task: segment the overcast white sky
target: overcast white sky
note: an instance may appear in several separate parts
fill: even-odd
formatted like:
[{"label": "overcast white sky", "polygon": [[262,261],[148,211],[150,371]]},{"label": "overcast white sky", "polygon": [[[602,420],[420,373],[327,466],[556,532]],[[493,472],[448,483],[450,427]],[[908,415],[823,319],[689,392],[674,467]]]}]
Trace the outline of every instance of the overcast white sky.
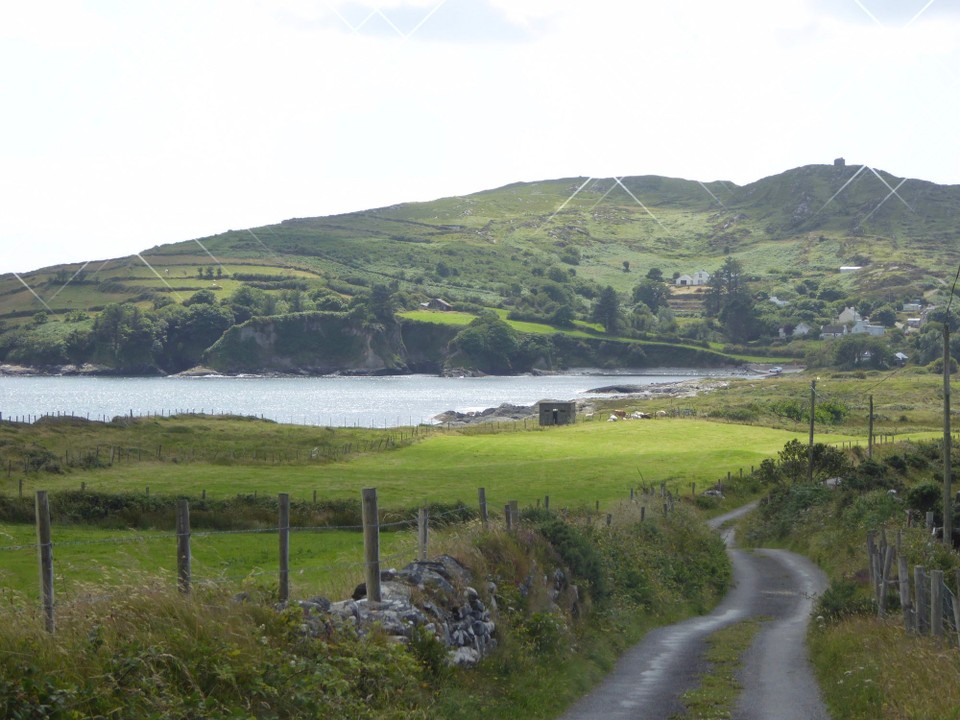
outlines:
[{"label": "overcast white sky", "polygon": [[723,179],[742,184],[800,165],[831,162],[836,155],[902,176],[960,184],[960,0],[358,0],[100,0],[61,2],[0,3],[0,274],[59,263],[128,255],[153,246],[303,216],[317,216],[473,192],[515,182],[562,177],[658,174],[706,181]]}]

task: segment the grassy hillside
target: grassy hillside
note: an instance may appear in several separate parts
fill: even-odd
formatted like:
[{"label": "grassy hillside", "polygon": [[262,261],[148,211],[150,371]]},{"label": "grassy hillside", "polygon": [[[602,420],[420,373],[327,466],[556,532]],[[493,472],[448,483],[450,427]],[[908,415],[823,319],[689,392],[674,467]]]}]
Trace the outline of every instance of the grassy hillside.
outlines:
[{"label": "grassy hillside", "polygon": [[[512,319],[545,322],[564,332],[577,332],[593,316],[601,290],[608,286],[618,292],[632,333],[722,342],[722,327],[704,321],[702,294],[672,287],[672,277],[702,269],[714,273],[729,259],[739,262],[763,318],[762,343],[769,346],[779,325],[804,321],[816,327],[831,320],[846,303],[868,309],[887,306],[897,311],[906,299],[939,302],[960,256],[955,218],[960,207],[960,188],[898,178],[869,168],[809,165],[743,186],[647,176],[612,179],[574,178],[515,184],[469,195],[327,217],[289,219],[277,224],[155,247],[130,257],[41,269],[20,276],[0,275],[0,361],[71,361],[67,338],[74,337],[74,356],[84,358],[80,342],[88,326],[108,304],[128,302],[150,312],[169,303],[181,304],[199,292],[237,312],[237,292],[265,294],[251,312],[262,315],[341,310],[379,285],[389,286],[399,309],[415,310],[429,298],[442,297],[470,313],[485,307],[513,313]],[[632,318],[632,291],[654,267],[662,272],[677,319]],[[45,337],[34,331],[38,313],[54,324]],[[769,294],[792,304],[778,309],[764,301]],[[191,340],[213,345],[222,330]],[[862,266],[860,272],[840,274],[842,265]],[[238,323],[249,318],[246,305],[234,319]],[[32,352],[17,350],[25,342]]]}]

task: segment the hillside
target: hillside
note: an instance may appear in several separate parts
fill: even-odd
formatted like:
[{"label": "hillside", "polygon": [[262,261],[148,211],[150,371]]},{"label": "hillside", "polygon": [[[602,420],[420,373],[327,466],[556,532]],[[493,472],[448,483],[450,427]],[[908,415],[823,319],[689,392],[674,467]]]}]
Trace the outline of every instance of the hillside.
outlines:
[{"label": "hillside", "polygon": [[[746,339],[774,338],[778,324],[829,322],[841,303],[893,306],[941,292],[960,256],[955,220],[960,204],[960,186],[943,186],[858,166],[809,164],[741,187],[725,181],[705,182],[650,176],[615,179],[571,178],[516,184],[468,195],[326,217],[289,219],[277,224],[159,246],[129,257],[40,269],[22,276],[0,275],[0,353],[0,361],[9,361],[17,343],[56,346],[51,354],[63,360],[67,321],[14,343],[8,335],[45,315],[41,320],[73,321],[69,331],[88,331],[98,312],[111,303],[133,303],[146,312],[189,301],[196,292],[209,291],[214,302],[235,310],[192,341],[211,346],[226,328],[252,316],[236,310],[236,293],[265,292],[253,314],[274,315],[306,311],[339,311],[380,283],[390,288],[398,308],[415,308],[430,298],[442,297],[462,309],[497,308],[512,311],[514,319],[549,321],[561,329],[574,320],[593,320],[600,291],[608,286],[620,294],[628,336],[672,336],[689,340],[741,341],[718,326],[686,328],[703,318],[700,288],[683,296],[670,286],[672,277],[703,269],[713,274],[729,259],[738,262],[755,298],[773,295],[795,303],[792,311],[776,313],[764,306],[758,326]],[[679,328],[645,312],[631,316],[631,292],[653,268],[661,272]],[[863,267],[858,273],[840,274],[843,264]]]}]

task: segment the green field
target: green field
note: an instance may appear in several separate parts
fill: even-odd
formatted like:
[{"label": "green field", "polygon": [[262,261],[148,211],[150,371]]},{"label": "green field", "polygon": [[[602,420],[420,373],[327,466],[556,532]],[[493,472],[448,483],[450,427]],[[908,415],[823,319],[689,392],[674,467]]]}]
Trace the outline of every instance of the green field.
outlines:
[{"label": "green field", "polygon": [[[686,492],[691,482],[711,483],[756,464],[777,452],[789,439],[806,437],[806,428],[795,431],[685,419],[662,418],[652,421],[586,422],[566,427],[504,433],[440,432],[418,443],[384,452],[364,453],[345,462],[326,463],[236,464],[136,462],[62,475],[28,475],[24,482],[24,491],[78,489],[82,481],[88,490],[134,492],[149,491],[160,494],[221,498],[239,493],[273,495],[285,491],[294,498],[307,499],[316,494],[323,499],[357,498],[363,487],[377,487],[384,506],[407,507],[430,502],[475,501],[478,487],[485,487],[492,505],[515,499],[527,505],[548,494],[559,505],[575,506],[612,503],[624,498],[632,488],[664,482],[675,492]],[[848,442],[859,438],[840,433],[821,437],[822,441]],[[0,483],[7,493],[15,492],[19,478],[12,477]],[[206,423],[214,433],[218,421],[209,418]]]},{"label": "green field", "polygon": [[[663,500],[639,496],[641,487],[658,488],[663,482],[674,495],[689,495],[695,482],[699,492],[730,474],[736,479],[802,432],[688,419],[658,419],[653,421],[585,422],[572,426],[522,431],[520,424],[511,431],[441,431],[396,449],[362,452],[340,462],[313,462],[304,451],[299,462],[291,459],[277,462],[132,461],[88,470],[70,469],[63,473],[12,473],[0,481],[0,491],[14,497],[22,487],[25,498],[42,489],[53,493],[85,487],[88,492],[139,494],[159,499],[177,496],[223,500],[239,495],[271,498],[284,491],[294,500],[359,500],[361,488],[376,487],[383,512],[460,501],[476,510],[479,487],[485,489],[489,514],[498,521],[507,502],[515,499],[525,508],[549,501],[552,508],[599,508],[601,513],[620,511],[635,489],[638,503],[657,511]],[[65,598],[80,598],[97,586],[117,587],[126,583],[131,575],[158,574],[172,585],[176,545],[169,526],[154,530],[108,530],[65,524],[53,518],[58,593]],[[322,430],[227,418],[144,419],[121,427],[96,423],[54,427],[6,425],[3,434],[7,441],[18,432],[33,443],[60,449],[69,442],[119,443],[118,433],[129,444],[163,442],[167,457],[189,454],[175,443],[219,443],[226,451],[245,440],[286,452],[286,458]],[[246,583],[273,584],[277,567],[277,537],[267,524],[262,532],[193,533],[195,581],[222,583],[239,590]],[[362,578],[362,537],[358,531],[295,531],[291,544],[292,581],[298,595],[347,593]],[[33,525],[0,524],[0,551],[4,559],[0,585],[17,593],[37,594],[35,537]],[[413,531],[382,533],[384,562],[400,568],[415,557],[416,542]],[[349,437],[382,436],[384,431],[350,431]],[[836,442],[852,441],[855,437],[839,434],[821,438]],[[447,536],[455,530],[440,530],[437,543]],[[189,426],[192,433],[171,432]]]},{"label": "green field", "polygon": [[[55,591],[59,602],[72,602],[156,578],[169,588],[176,586],[176,538],[170,531],[108,530],[72,525],[58,525],[54,522],[52,540],[54,545]],[[238,532],[193,532],[191,538],[192,572],[194,585],[219,585],[235,593],[245,589],[275,587],[279,565],[278,538],[275,530]],[[363,539],[360,531],[319,529],[293,532],[290,545],[291,591],[295,597],[348,595],[363,578]],[[33,525],[0,524],[0,596],[35,598],[39,596],[36,534]],[[384,567],[402,567],[415,558],[417,545],[415,530],[381,533],[381,550]]]}]

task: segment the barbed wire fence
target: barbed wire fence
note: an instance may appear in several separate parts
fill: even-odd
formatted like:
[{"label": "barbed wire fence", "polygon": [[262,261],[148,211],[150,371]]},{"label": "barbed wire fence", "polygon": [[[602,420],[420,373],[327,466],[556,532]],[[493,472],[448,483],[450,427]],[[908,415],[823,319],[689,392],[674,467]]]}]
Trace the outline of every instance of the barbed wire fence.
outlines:
[{"label": "barbed wire fence", "polygon": [[[48,493],[44,490],[35,491],[37,542],[0,545],[0,554],[36,553],[40,569],[40,605],[47,631],[55,632],[57,609],[97,601],[108,601],[132,590],[103,582],[95,584],[70,578],[70,569],[78,569],[83,553],[63,563],[68,570],[55,572],[54,550],[84,550],[97,546],[125,546],[141,548],[154,544],[175,545],[176,588],[183,595],[190,595],[196,587],[233,587],[243,594],[245,585],[267,590],[281,603],[289,600],[292,573],[302,584],[338,578],[340,587],[365,582],[368,599],[379,600],[381,568],[427,559],[431,532],[470,522],[483,528],[515,532],[521,528],[521,509],[518,500],[501,501],[487,497],[485,488],[477,488],[478,510],[462,506],[430,514],[428,507],[421,507],[416,518],[387,519],[391,513],[378,509],[376,488],[362,491],[363,521],[359,524],[290,526],[290,494],[278,493],[277,524],[251,529],[193,531],[190,526],[188,498],[177,499],[176,530],[136,534],[131,536],[55,540]],[[225,569],[212,573],[209,558],[200,573],[194,572],[193,561],[196,549],[215,559],[217,540],[245,536],[270,536],[276,538],[276,555],[261,548],[257,552],[262,562],[249,564],[241,573],[229,572],[237,560],[224,557]],[[628,511],[633,522],[643,522],[652,513],[667,515],[674,511],[677,498],[664,482],[659,485],[632,487],[617,504],[621,515]],[[297,566],[291,565],[291,535],[320,536],[333,533],[357,534],[358,541],[334,553],[334,561],[310,563],[310,544],[295,543]],[[602,513],[599,499],[591,512],[579,505],[576,510],[588,522],[611,526],[613,512]],[[143,582],[169,582],[169,570],[138,572]],[[551,497],[547,495],[526,507],[526,511],[551,510]],[[392,538],[390,553],[381,552],[381,530]],[[558,514],[567,518],[568,508],[561,507]],[[109,569],[104,568],[102,580],[108,580]]]}]

